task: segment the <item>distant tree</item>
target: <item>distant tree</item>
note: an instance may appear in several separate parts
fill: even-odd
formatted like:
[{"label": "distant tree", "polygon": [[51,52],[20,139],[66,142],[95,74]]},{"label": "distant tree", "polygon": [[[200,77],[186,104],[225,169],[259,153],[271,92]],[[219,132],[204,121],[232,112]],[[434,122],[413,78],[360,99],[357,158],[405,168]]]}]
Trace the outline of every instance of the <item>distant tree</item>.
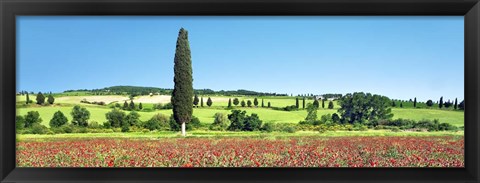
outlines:
[{"label": "distant tree", "polygon": [[125,126],[126,122],[125,121],[126,116],[125,112],[121,111],[117,109],[113,109],[113,110],[105,114],[106,116],[107,122],[109,123],[111,127],[118,128],[124,126]]},{"label": "distant tree", "polygon": [[238,98],[234,98],[233,103],[236,107],[239,103],[239,99]]},{"label": "distant tree", "polygon": [[30,102],[29,95],[27,91],[26,96],[26,104],[29,104]]},{"label": "distant tree", "polygon": [[232,103],[231,98],[229,98],[228,105],[227,107],[230,108],[232,107]]},{"label": "distant tree", "polygon": [[68,121],[68,120],[64,114],[60,111],[56,111],[58,112],[55,112],[51,120],[50,121],[50,127],[59,127],[66,124]]},{"label": "distant tree", "polygon": [[377,95],[373,95],[369,93],[357,92],[352,94],[349,93],[341,97],[338,102],[340,106],[339,112],[341,117],[342,122],[355,123],[355,122],[362,123],[373,120],[386,119],[390,119],[394,116],[391,113],[391,101],[388,97]]},{"label": "distant tree", "polygon": [[241,106],[243,107],[247,106],[246,105],[245,101],[243,100],[242,99]]},{"label": "distant tree", "polygon": [[458,107],[458,109],[463,110],[465,109],[465,103],[463,99],[459,104]]},{"label": "distant tree", "polygon": [[426,104],[428,107],[432,107],[433,105],[433,101],[432,100],[428,100],[426,103]]},{"label": "distant tree", "polygon": [[136,112],[135,111],[131,111],[125,118],[125,124],[122,124],[122,126],[128,125],[129,126],[138,126],[140,125],[140,121],[139,119],[140,115]]},{"label": "distant tree", "polygon": [[264,105],[264,99],[262,97],[262,101],[261,106],[263,109]]},{"label": "distant tree", "polygon": [[[231,122],[228,128],[227,129],[231,131],[241,130],[243,128],[245,119],[246,117],[246,111],[235,110],[231,110],[232,113],[228,115],[228,118]],[[241,102],[244,103],[244,101]]]},{"label": "distant tree", "polygon": [[306,105],[305,101],[306,103],[305,98],[304,96],[302,100],[303,101],[302,106],[302,107],[304,110]]},{"label": "distant tree", "polygon": [[333,109],[334,107],[334,105],[332,101],[329,101],[328,108],[329,109]]},{"label": "distant tree", "polygon": [[37,104],[40,105],[44,104],[45,100],[45,96],[40,92],[39,92],[36,97]]},{"label": "distant tree", "polygon": [[297,96],[296,101],[296,108],[299,108],[299,100]]},{"label": "distant tree", "polygon": [[318,100],[314,100],[313,105],[314,107],[318,109],[320,104],[319,105],[319,101]]},{"label": "distant tree", "polygon": [[[210,97],[209,96],[206,103],[208,107],[212,107],[211,106],[213,103]],[[229,107],[231,107],[231,102],[229,98]]]},{"label": "distant tree", "polygon": [[414,108],[418,107],[417,106],[417,101],[415,96],[413,103]]},{"label": "distant tree", "polygon": [[396,104],[394,100],[392,100],[392,105],[390,106],[395,107],[396,107]]},{"label": "distant tree", "polygon": [[25,116],[24,121],[25,119],[25,127],[27,128],[33,126],[33,124],[38,124],[42,122],[42,118],[41,120],[40,115],[38,111],[29,111]]},{"label": "distant tree", "polygon": [[443,106],[443,95],[440,99],[439,104],[439,105],[440,110]]},{"label": "distant tree", "polygon": [[322,100],[322,108],[325,108],[325,101],[327,100],[323,99]]},{"label": "distant tree", "polygon": [[250,107],[251,107],[252,103],[250,100],[247,100],[247,106]]},{"label": "distant tree", "polygon": [[214,118],[214,122],[210,125],[210,129],[213,130],[218,130],[222,131],[227,129],[230,122],[227,115],[226,115],[222,113],[215,113]]},{"label": "distant tree", "polygon": [[400,108],[403,108],[403,103],[400,103]]},{"label": "distant tree", "polygon": [[49,96],[48,94],[48,98],[47,101],[49,104],[53,104],[54,101],[55,103],[55,97],[54,99],[51,93]]},{"label": "distant tree", "polygon": [[332,114],[332,121],[335,123],[339,123],[340,122],[340,118],[338,114],[337,113],[333,113],[335,114]]},{"label": "distant tree", "polygon": [[193,101],[193,104],[196,108],[198,106],[199,100],[198,96],[195,94]]},{"label": "distant tree", "polygon": [[448,101],[444,103],[444,107],[446,108],[450,108],[448,107],[452,106],[452,101],[451,103],[449,99]]},{"label": "distant tree", "polygon": [[123,108],[123,110],[127,110],[129,107],[128,102],[126,101],[124,101]]},{"label": "distant tree", "polygon": [[271,103],[269,101],[267,107],[270,108],[271,107]]},{"label": "distant tree", "polygon": [[458,107],[458,103],[457,98],[455,98],[454,108],[456,111]]},{"label": "distant tree", "polygon": [[201,107],[204,107],[203,97],[201,97],[201,102],[200,100]]},{"label": "distant tree", "polygon": [[141,104],[140,102],[138,108],[139,106],[139,110],[142,110],[143,108],[142,102]]},{"label": "distant tree", "polygon": [[72,124],[85,127],[88,126],[88,122],[87,122],[90,117],[90,112],[84,107],[80,107],[79,105],[75,105],[72,110],[70,114],[72,115]]},{"label": "distant tree", "polygon": [[131,110],[135,110],[135,105],[133,101],[134,100],[131,100],[129,106],[130,111]]},{"label": "distant tree", "polygon": [[[317,111],[318,107],[316,107],[316,106],[312,104],[308,104],[307,107],[307,115],[305,119],[305,121],[312,123],[317,120]],[[316,99],[315,102],[316,100],[318,104],[318,102]]]},{"label": "distant tree", "polygon": [[258,106],[258,102],[257,98],[254,98],[254,99],[253,103],[256,108]]}]

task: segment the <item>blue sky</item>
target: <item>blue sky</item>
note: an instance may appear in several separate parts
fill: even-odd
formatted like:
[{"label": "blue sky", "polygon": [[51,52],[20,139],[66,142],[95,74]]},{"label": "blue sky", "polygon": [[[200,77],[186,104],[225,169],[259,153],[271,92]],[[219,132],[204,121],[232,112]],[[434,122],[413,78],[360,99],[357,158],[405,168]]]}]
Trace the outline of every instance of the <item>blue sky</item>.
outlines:
[{"label": "blue sky", "polygon": [[398,99],[409,99],[415,97],[421,101],[429,99],[437,100],[443,95],[445,99],[464,98],[464,25],[462,16],[330,16],[264,17],[163,16],[17,16],[17,90],[56,92],[72,89],[92,89],[118,85],[150,86],[173,89],[173,61],[178,30],[182,27],[188,30],[193,64],[194,88],[200,89],[227,90],[245,89],[266,92],[302,94],[345,93],[360,91],[375,93]]}]

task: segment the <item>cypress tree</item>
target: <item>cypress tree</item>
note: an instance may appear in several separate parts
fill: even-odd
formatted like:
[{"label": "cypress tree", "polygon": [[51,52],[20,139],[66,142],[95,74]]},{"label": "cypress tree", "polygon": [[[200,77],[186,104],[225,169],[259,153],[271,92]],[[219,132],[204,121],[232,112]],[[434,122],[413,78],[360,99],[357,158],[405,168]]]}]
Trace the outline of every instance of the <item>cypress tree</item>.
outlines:
[{"label": "cypress tree", "polygon": [[45,96],[40,92],[39,92],[36,97],[37,104],[42,105],[45,101]]},{"label": "cypress tree", "polygon": [[26,96],[26,104],[29,104],[30,102],[29,95],[27,91]]},{"label": "cypress tree", "polygon": [[229,108],[230,108],[232,104],[231,99],[232,98],[229,98],[228,107]]},{"label": "cypress tree", "polygon": [[257,98],[254,98],[254,102],[253,103],[256,108],[258,106],[258,102]]},{"label": "cypress tree", "polygon": [[268,108],[272,107],[271,106],[271,103],[269,101],[268,103]]},{"label": "cypress tree", "polygon": [[54,98],[51,94],[48,96],[47,102],[50,104],[53,104],[55,99]]},{"label": "cypress tree", "polygon": [[241,105],[243,107],[245,107],[246,104],[244,100],[242,100]]},{"label": "cypress tree", "polygon": [[194,104],[197,108],[198,107],[199,99],[197,95],[195,94],[193,101],[193,106]]},{"label": "cypress tree", "polygon": [[251,100],[248,100],[247,103],[248,107],[251,107],[252,103]]},{"label": "cypress tree", "polygon": [[443,106],[443,95],[440,99],[439,104],[439,105],[440,110]]},{"label": "cypress tree", "polygon": [[305,109],[305,98],[304,96],[303,101],[302,108]]},{"label": "cypress tree", "polygon": [[234,98],[233,103],[236,107],[239,103],[239,99],[238,98]]},{"label": "cypress tree", "polygon": [[177,123],[181,124],[182,135],[186,137],[185,127],[186,129],[186,123],[190,121],[192,117],[193,109],[192,102],[193,104],[193,82],[192,69],[191,56],[188,38],[188,33],[185,29],[181,28],[177,39],[175,56],[174,61],[174,88],[172,92],[171,102],[173,107],[173,115],[174,119]]},{"label": "cypress tree", "polygon": [[132,99],[129,105],[129,109],[131,110],[135,110],[135,105],[133,101]]},{"label": "cypress tree", "polygon": [[[211,107],[212,103],[213,103],[210,97],[208,97],[207,102],[207,106],[210,107]],[[231,102],[229,98],[229,107],[231,107]]]},{"label": "cypress tree", "polygon": [[325,99],[322,99],[322,108],[325,108]]},{"label": "cypress tree", "polygon": [[299,108],[299,100],[297,96],[296,101],[296,108]]},{"label": "cypress tree", "polygon": [[127,110],[128,109],[128,105],[127,101],[124,101],[123,108],[123,110]]},{"label": "cypress tree", "polygon": [[139,110],[142,110],[143,108],[142,103],[139,103]]},{"label": "cypress tree", "polygon": [[413,103],[414,101],[414,108],[416,108],[417,101],[415,96]]},{"label": "cypress tree", "polygon": [[458,103],[456,102],[458,102],[456,97],[455,101],[454,106],[455,111],[458,107]]},{"label": "cypress tree", "polygon": [[314,107],[318,109],[319,108],[319,104],[318,100],[314,100],[313,105]]},{"label": "cypress tree", "polygon": [[261,107],[263,108],[264,106],[264,99],[262,99]]},{"label": "cypress tree", "polygon": [[403,108],[403,103],[400,103],[400,107]]},{"label": "cypress tree", "polygon": [[332,101],[330,101],[328,105],[328,109],[333,109],[334,107],[334,105]]},{"label": "cypress tree", "polygon": [[201,98],[201,103],[200,101],[201,107],[204,107],[203,98],[202,96]]}]

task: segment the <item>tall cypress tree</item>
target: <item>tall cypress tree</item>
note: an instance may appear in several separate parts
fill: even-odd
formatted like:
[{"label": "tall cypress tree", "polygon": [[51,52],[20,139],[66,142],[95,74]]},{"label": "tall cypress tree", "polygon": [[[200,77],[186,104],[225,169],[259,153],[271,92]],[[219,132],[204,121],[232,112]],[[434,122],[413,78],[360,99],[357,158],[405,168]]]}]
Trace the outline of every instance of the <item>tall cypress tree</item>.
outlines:
[{"label": "tall cypress tree", "polygon": [[230,97],[228,103],[228,108],[230,108],[232,104],[231,99]]},{"label": "tall cypress tree", "polygon": [[29,95],[27,91],[26,96],[26,104],[29,104],[30,102]]},{"label": "tall cypress tree", "polygon": [[443,95],[440,99],[439,104],[439,108],[442,108],[443,106]]},{"label": "tall cypress tree", "polygon": [[201,97],[201,102],[200,103],[202,108],[204,106],[203,99],[203,97]]},{"label": "tall cypress tree", "polygon": [[414,102],[413,106],[414,104],[414,108],[416,108],[417,102],[416,97],[415,97],[413,102]]},{"label": "tall cypress tree", "polygon": [[458,98],[455,98],[454,109],[456,110],[458,106],[458,103],[456,102],[458,102],[457,99]]},{"label": "tall cypress tree", "polygon": [[261,106],[263,109],[264,105],[264,101],[262,97],[262,101]]},{"label": "tall cypress tree", "polygon": [[256,108],[258,106],[258,102],[257,98],[254,98],[254,102],[253,103]]},{"label": "tall cypress tree", "polygon": [[325,108],[325,99],[322,99],[322,108]]},{"label": "tall cypress tree", "polygon": [[185,127],[186,129],[186,123],[190,121],[192,117],[193,109],[192,102],[193,104],[193,82],[192,69],[191,56],[188,38],[188,33],[185,29],[181,28],[177,39],[175,56],[174,59],[174,88],[172,92],[171,102],[173,107],[173,114],[174,120],[181,125],[182,136],[186,136]]},{"label": "tall cypress tree", "polygon": [[297,96],[296,101],[296,108],[299,108],[299,100]]},{"label": "tall cypress tree", "polygon": [[199,100],[198,95],[195,94],[193,101],[193,106],[194,104],[197,108],[198,106]]},{"label": "tall cypress tree", "polygon": [[305,109],[305,98],[304,96],[303,101],[302,108]]},{"label": "tall cypress tree", "polygon": [[[214,103],[213,102],[209,96],[206,103],[208,107],[212,107],[210,106]],[[231,106],[231,102],[229,98],[229,108]]]}]

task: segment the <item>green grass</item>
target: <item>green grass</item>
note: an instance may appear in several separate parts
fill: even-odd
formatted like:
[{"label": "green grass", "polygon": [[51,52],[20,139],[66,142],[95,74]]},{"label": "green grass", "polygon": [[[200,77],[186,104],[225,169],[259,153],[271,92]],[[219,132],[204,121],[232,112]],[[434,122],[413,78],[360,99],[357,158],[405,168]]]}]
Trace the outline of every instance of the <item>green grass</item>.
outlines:
[{"label": "green grass", "polygon": [[435,109],[407,109],[395,108],[391,110],[394,115],[394,119],[402,118],[407,119],[417,120],[428,119],[438,119],[442,123],[444,122],[452,124],[456,126],[464,126],[464,112],[462,111],[443,110]]},{"label": "green grass", "polygon": [[[216,131],[191,131],[187,132],[187,138],[196,137],[214,138],[223,137],[242,137],[265,138],[301,137],[309,136],[316,137],[334,137],[357,136],[464,136],[464,131],[452,132],[447,131],[443,132],[411,132],[407,131],[403,132],[395,132],[384,130],[369,130],[367,131],[330,131],[322,133],[310,131],[300,131],[295,133],[277,132],[266,133],[264,132],[232,132],[226,131],[222,132]],[[118,132],[114,133],[83,133],[63,134],[47,135],[25,134],[18,134],[17,137],[18,141],[34,139],[40,140],[42,139],[46,140],[55,139],[65,139],[72,138],[70,139],[87,138],[182,138],[179,132],[163,131],[161,132],[138,132],[122,133]]]}]

